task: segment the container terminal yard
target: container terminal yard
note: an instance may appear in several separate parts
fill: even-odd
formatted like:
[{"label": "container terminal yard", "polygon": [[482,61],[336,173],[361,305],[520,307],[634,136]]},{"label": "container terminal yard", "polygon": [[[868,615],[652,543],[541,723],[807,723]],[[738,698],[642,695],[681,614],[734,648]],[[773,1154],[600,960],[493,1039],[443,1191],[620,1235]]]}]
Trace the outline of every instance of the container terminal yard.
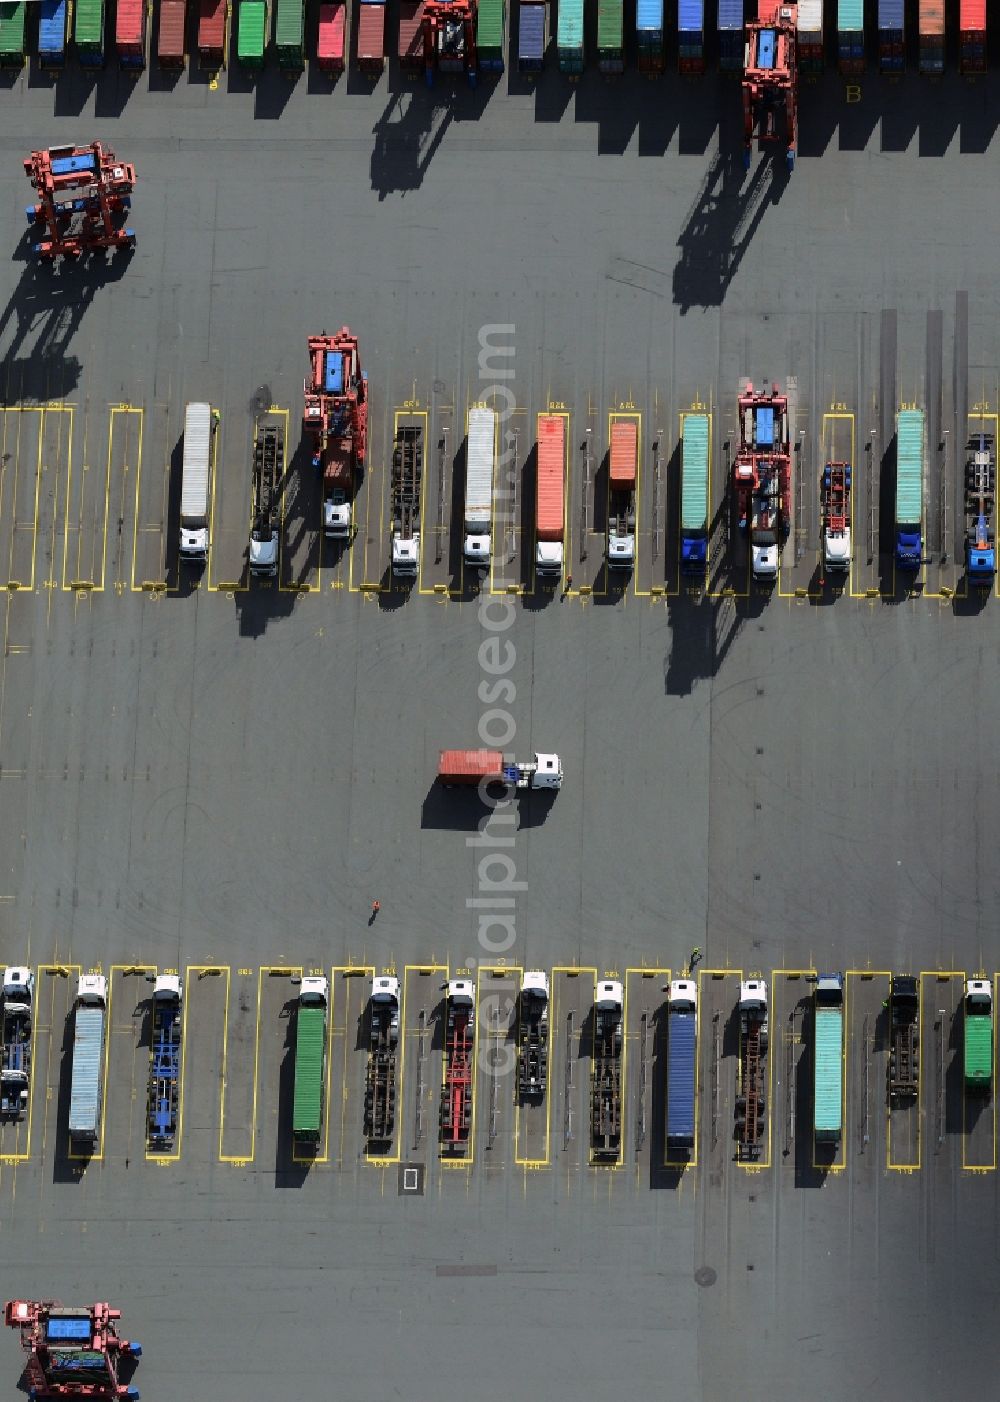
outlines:
[{"label": "container terminal yard", "polygon": [[947,1398],[996,1390],[998,944],[996,453],[1000,373],[995,255],[998,94],[991,6],[799,5],[793,19],[719,5],[455,5],[76,4],[0,8],[0,578],[4,642],[0,678],[0,1241],[4,1270],[0,1394],[180,1399],[327,1395],[365,1402],[502,1388],[512,1397],[674,1396]]}]

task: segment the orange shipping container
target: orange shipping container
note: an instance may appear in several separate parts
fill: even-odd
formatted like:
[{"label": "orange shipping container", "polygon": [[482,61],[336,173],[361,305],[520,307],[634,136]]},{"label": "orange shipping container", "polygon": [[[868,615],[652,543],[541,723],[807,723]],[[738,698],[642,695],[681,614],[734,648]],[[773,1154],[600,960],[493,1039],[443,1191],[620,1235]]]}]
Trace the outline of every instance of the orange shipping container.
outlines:
[{"label": "orange shipping container", "polygon": [[503,758],[500,751],[481,750],[443,750],[439,754],[438,779],[445,784],[478,784],[482,779],[490,780],[502,778]]},{"label": "orange shipping container", "polygon": [[638,433],[636,420],[619,419],[612,422],[610,448],[610,482],[612,488],[634,489],[636,478]]},{"label": "orange shipping container", "polygon": [[558,415],[541,415],[538,420],[536,503],[536,533],[539,540],[556,542],[564,540],[564,483],[566,418]]},{"label": "orange shipping container", "polygon": [[401,68],[412,71],[421,67],[423,55],[422,30],[424,9],[423,0],[400,0],[398,28],[398,57]]},{"label": "orange shipping container", "polygon": [[185,24],[186,4],[185,0],[161,0],[157,51],[160,63],[173,66],[183,66],[185,53]]},{"label": "orange shipping container", "polygon": [[945,31],[944,8],[943,0],[919,0],[919,36],[943,36]]}]

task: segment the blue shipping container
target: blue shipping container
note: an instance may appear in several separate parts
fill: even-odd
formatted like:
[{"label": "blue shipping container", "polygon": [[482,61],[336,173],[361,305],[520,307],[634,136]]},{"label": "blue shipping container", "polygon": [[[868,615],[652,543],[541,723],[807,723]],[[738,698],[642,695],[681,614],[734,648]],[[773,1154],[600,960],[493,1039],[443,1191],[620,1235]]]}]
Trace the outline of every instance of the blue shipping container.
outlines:
[{"label": "blue shipping container", "polygon": [[99,1131],[105,1009],[101,1007],[81,1006],[77,1008],[75,1016],[75,1035],[72,1059],[69,1123],[69,1135],[95,1140]]},{"label": "blue shipping container", "polygon": [[668,1071],[667,1138],[669,1144],[694,1146],[696,1044],[696,1011],[678,1011],[670,1012],[668,1026]]},{"label": "blue shipping container", "polygon": [[904,26],[904,8],[905,0],[878,0],[877,23],[880,30],[898,31],[901,35]]},{"label": "blue shipping container", "polygon": [[679,19],[678,24],[679,32],[684,33],[692,32],[700,35],[703,29],[704,17],[704,7],[703,0],[679,0]]},{"label": "blue shipping container", "polygon": [[637,0],[636,25],[638,32],[651,31],[662,34],[664,9],[663,0]]},{"label": "blue shipping container", "polygon": [[39,60],[44,64],[62,63],[65,57],[66,35],[67,0],[41,0],[39,23]]},{"label": "blue shipping container", "polygon": [[743,31],[743,0],[719,0],[718,7],[718,27],[720,31]]},{"label": "blue shipping container", "polygon": [[546,7],[544,3],[527,3],[520,5],[519,14],[518,55],[520,68],[525,72],[542,69],[545,43],[545,29]]}]

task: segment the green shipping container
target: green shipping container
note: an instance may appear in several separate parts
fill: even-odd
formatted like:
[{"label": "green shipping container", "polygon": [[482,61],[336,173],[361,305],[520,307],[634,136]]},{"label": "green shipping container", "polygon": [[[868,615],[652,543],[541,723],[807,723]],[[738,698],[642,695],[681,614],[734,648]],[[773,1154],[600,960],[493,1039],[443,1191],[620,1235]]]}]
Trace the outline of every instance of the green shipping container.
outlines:
[{"label": "green shipping container", "polygon": [[709,462],[708,457],[709,426],[707,414],[687,414],[684,419],[682,442],[682,482],[681,523],[683,531],[701,531],[707,527]]},{"label": "green shipping container", "polygon": [[837,27],[839,32],[855,32],[864,31],[863,0],[838,0],[838,14]]},{"label": "green shipping container", "polygon": [[973,1014],[966,1012],[964,1016],[964,1064],[966,1085],[982,1089],[989,1089],[992,1079],[993,1020],[991,1015]]},{"label": "green shipping container", "polygon": [[897,415],[897,457],[896,524],[918,526],[922,521],[922,499],[925,428],[925,416],[923,410],[904,410]]},{"label": "green shipping container", "polygon": [[100,49],[103,45],[104,17],[104,9],[103,0],[77,0],[74,19],[74,40],[78,48]]},{"label": "green shipping container", "polygon": [[277,6],[275,30],[275,42],[279,64],[284,67],[304,67],[304,0],[277,0]]},{"label": "green shipping container", "polygon": [[557,34],[557,52],[560,69],[565,72],[577,73],[583,71],[583,0],[559,0],[558,7]]},{"label": "green shipping container", "polygon": [[623,45],[623,7],[622,0],[598,0],[598,14],[597,45],[600,53],[620,53]]},{"label": "green shipping container", "polygon": [[249,66],[258,67],[262,65],[264,56],[266,25],[266,0],[241,0],[238,19],[237,58],[240,63]]},{"label": "green shipping container", "polygon": [[25,53],[25,0],[20,0],[16,3],[10,3],[6,0],[0,0],[0,67],[19,67],[23,64]]},{"label": "green shipping container", "polygon": [[501,50],[503,45],[503,0],[480,0],[477,15],[477,49],[482,50]]},{"label": "green shipping container", "polygon": [[293,1114],[293,1135],[299,1139],[318,1140],[322,1121],[323,1077],[326,1031],[326,1007],[319,1005],[300,1004],[297,1011]]},{"label": "green shipping container", "polygon": [[842,1103],[842,1009],[838,1007],[826,1007],[817,1006],[815,1010],[814,1069],[814,1128],[817,1139],[838,1140],[841,1133]]}]

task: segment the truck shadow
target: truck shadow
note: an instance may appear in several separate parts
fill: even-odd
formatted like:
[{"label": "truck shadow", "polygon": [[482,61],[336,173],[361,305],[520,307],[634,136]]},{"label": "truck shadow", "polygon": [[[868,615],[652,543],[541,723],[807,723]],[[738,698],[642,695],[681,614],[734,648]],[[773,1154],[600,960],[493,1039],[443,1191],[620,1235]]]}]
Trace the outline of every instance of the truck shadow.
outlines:
[{"label": "truck shadow", "polygon": [[[286,1028],[279,1069],[278,1102],[275,1149],[274,1187],[284,1189],[303,1187],[316,1158],[320,1155],[328,1125],[324,1123],[319,1142],[311,1153],[302,1145],[295,1145],[292,1135],[295,1071],[296,1021],[294,1015],[298,1000],[292,997],[283,1004],[279,1017],[285,1020]],[[324,1076],[323,1095],[326,1100],[326,1080]]]},{"label": "truck shadow", "polygon": [[83,1170],[90,1161],[90,1156],[83,1158],[78,1156],[70,1157],[70,1145],[68,1131],[72,1075],[72,1060],[75,1037],[74,1011],[72,1007],[65,1020],[60,1050],[53,1161],[53,1182],[58,1184],[81,1183],[83,1175]]}]

